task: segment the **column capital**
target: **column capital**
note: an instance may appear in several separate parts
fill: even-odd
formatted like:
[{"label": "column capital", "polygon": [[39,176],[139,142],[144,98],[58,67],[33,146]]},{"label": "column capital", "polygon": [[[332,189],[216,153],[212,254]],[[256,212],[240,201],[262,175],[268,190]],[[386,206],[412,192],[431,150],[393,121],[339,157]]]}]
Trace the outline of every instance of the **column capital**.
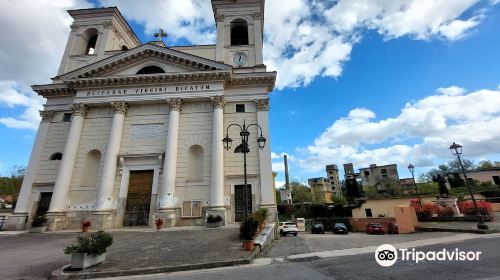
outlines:
[{"label": "column capital", "polygon": [[88,108],[85,104],[81,103],[75,103],[70,106],[71,110],[73,110],[74,117],[75,116],[80,116],[84,118],[85,118],[86,115],[88,111]]},{"label": "column capital", "polygon": [[167,99],[166,101],[168,105],[169,103],[169,107],[171,111],[181,111],[181,107],[182,107],[183,100],[179,98],[175,98],[171,99]]},{"label": "column capital", "polygon": [[224,22],[225,16],[221,14],[217,14],[216,16],[215,14],[215,18],[216,22]]},{"label": "column capital", "polygon": [[257,20],[261,20],[263,19],[262,14],[263,13],[257,12],[252,14],[253,19]]},{"label": "column capital", "polygon": [[41,122],[51,122],[54,116],[54,111],[50,110],[46,110],[42,111],[43,110],[39,111],[40,115],[42,118]]},{"label": "column capital", "polygon": [[214,96],[212,97],[211,98],[212,103],[214,107],[215,108],[219,108],[223,109],[226,103],[224,96]]},{"label": "column capital", "polygon": [[254,100],[257,106],[257,110],[260,111],[269,111],[269,99],[257,99],[259,100]]},{"label": "column capital", "polygon": [[126,115],[128,111],[128,104],[124,101],[112,101],[114,102],[110,102],[111,107],[115,114],[121,114]]}]

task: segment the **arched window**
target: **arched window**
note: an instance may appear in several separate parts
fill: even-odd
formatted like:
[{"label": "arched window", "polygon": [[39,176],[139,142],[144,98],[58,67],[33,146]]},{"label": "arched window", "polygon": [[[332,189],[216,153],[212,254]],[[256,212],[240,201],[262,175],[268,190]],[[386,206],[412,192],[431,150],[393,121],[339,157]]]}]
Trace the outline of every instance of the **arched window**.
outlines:
[{"label": "arched window", "polygon": [[63,157],[62,153],[57,152],[57,153],[52,154],[49,159],[52,160],[62,160],[62,155]]},{"label": "arched window", "polygon": [[85,162],[80,186],[83,187],[95,187],[97,182],[98,173],[101,159],[101,152],[97,150],[91,150],[87,155]]},{"label": "arched window", "polygon": [[248,31],[248,25],[246,21],[242,19],[237,19],[231,22],[231,45],[235,46],[236,45],[247,45],[249,44]]},{"label": "arched window", "polygon": [[136,74],[148,74],[161,73],[165,73],[165,72],[161,67],[155,66],[147,66],[139,70]]},{"label": "arched window", "polygon": [[94,28],[89,28],[82,33],[78,43],[76,44],[81,47],[79,47],[82,53],[86,55],[90,55],[95,54],[96,50],[98,35],[98,30]]},{"label": "arched window", "polygon": [[96,34],[91,37],[88,42],[87,45],[85,53],[86,55],[90,55],[95,53],[96,44],[98,35]]},{"label": "arched window", "polygon": [[125,50],[123,51],[130,49],[125,45],[124,44],[121,48],[121,50]]},{"label": "arched window", "polygon": [[198,145],[194,145],[189,148],[188,155],[188,165],[187,180],[190,181],[196,182],[201,181],[203,181],[203,167],[204,155],[204,151],[202,147]]}]

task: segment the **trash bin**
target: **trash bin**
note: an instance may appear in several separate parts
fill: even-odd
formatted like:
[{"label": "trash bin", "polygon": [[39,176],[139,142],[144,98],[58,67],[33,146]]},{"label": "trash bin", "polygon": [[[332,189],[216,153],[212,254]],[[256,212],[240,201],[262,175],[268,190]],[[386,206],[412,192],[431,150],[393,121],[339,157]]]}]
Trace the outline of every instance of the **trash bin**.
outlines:
[{"label": "trash bin", "polygon": [[305,230],[306,232],[305,219],[303,218],[297,218],[296,221],[298,231],[304,232]]}]

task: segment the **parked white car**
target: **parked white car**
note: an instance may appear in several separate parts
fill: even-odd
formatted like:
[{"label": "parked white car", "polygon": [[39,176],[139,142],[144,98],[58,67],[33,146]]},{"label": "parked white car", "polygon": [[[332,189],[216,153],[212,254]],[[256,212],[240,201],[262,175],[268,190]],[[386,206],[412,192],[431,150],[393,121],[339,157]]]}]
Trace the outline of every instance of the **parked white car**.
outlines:
[{"label": "parked white car", "polygon": [[285,236],[288,234],[292,234],[297,237],[298,231],[297,225],[293,222],[279,222],[278,227],[281,236]]}]

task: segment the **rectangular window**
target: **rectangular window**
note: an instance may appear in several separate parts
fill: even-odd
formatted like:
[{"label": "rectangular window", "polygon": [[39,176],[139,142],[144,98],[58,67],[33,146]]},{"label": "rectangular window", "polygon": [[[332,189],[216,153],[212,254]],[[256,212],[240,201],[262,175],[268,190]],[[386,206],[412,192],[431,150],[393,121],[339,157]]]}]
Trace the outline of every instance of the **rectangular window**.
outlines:
[{"label": "rectangular window", "polygon": [[365,176],[369,176],[370,175],[370,171],[366,170],[365,169],[364,174]]},{"label": "rectangular window", "polygon": [[72,118],[72,115],[74,114],[70,113],[64,113],[63,118],[63,122],[71,122]]},{"label": "rectangular window", "polygon": [[182,216],[185,217],[201,217],[201,201],[197,200],[196,201],[192,200],[194,201],[185,201],[183,202],[182,211]]},{"label": "rectangular window", "polygon": [[365,211],[366,217],[371,218],[372,216],[372,212],[370,208],[369,208],[365,209]]},{"label": "rectangular window", "polygon": [[236,112],[245,112],[245,104],[236,104]]},{"label": "rectangular window", "polygon": [[500,185],[500,176],[493,176],[493,180],[496,185]]}]

